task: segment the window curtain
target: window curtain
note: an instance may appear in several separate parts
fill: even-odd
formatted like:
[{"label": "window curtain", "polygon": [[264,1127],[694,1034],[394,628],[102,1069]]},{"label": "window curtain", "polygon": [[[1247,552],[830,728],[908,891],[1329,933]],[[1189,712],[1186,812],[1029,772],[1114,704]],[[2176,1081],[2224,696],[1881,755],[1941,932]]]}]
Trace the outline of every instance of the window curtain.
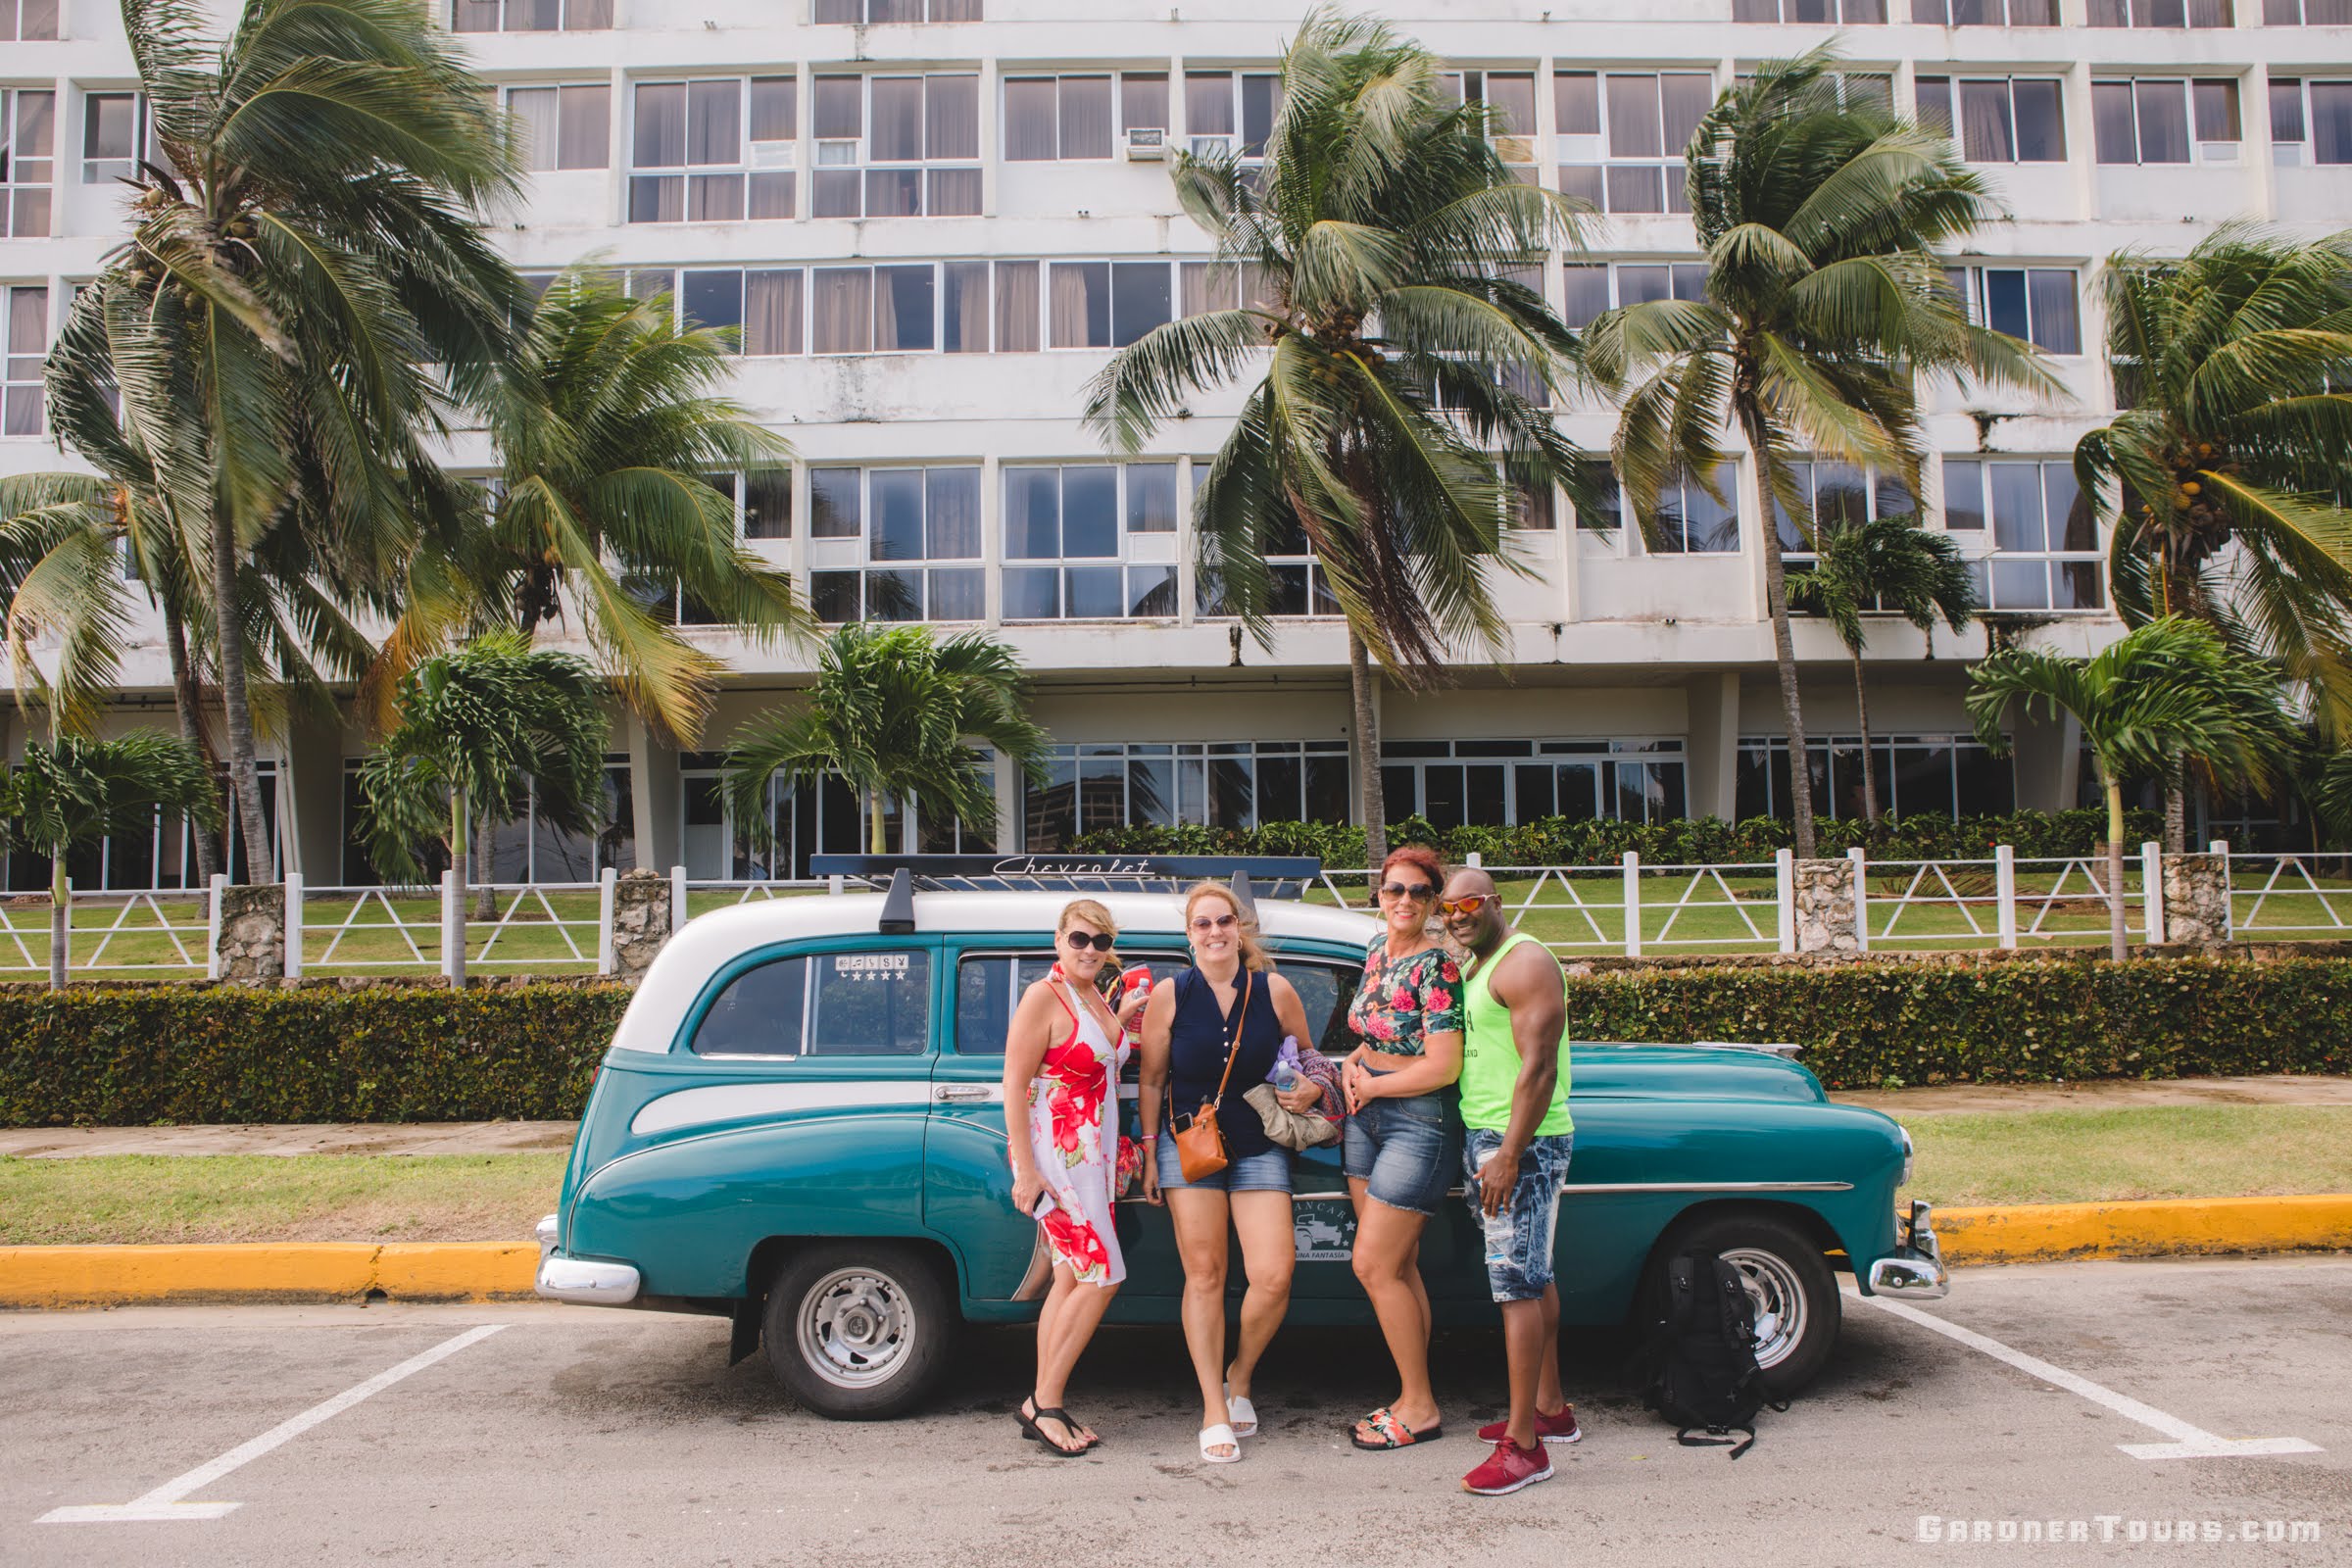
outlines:
[{"label": "window curtain", "polygon": [[[520,141],[525,168],[536,172],[558,169],[562,138],[559,111],[559,91],[558,87],[516,88],[508,94],[508,111],[514,119],[515,133]],[[85,131],[85,156],[100,156],[104,150],[97,132],[99,127],[94,124]],[[100,96],[92,94],[85,101],[93,112],[100,106]],[[88,118],[95,122],[98,117],[94,112]]]},{"label": "window curtain", "polygon": [[927,108],[925,156],[934,160],[971,160],[979,157],[977,119],[978,78],[976,74],[932,75],[924,79]]},{"label": "window curtain", "polygon": [[2189,139],[2183,84],[2178,81],[2141,81],[2134,83],[2134,92],[2140,162],[2146,164],[2186,164],[2189,160]]},{"label": "window curtain", "polygon": [[989,264],[982,262],[943,263],[943,350],[952,353],[985,353],[989,351],[990,312]]},{"label": "window curtain", "polygon": [[1004,152],[1006,162],[1051,161],[1057,156],[1056,123],[1056,84],[1054,77],[1010,79],[1005,83]]},{"label": "window curtain", "polygon": [[2009,84],[2006,80],[1986,81],[1963,81],[1960,86],[1963,147],[1967,160],[1979,163],[2014,163],[2016,148]]},{"label": "window curtain", "polygon": [[934,321],[937,271],[932,264],[876,268],[876,351],[928,352],[935,346]]},{"label": "window curtain", "polygon": [[927,553],[930,560],[968,560],[980,557],[980,469],[975,466],[935,467],[926,471]]},{"label": "window curtain", "polygon": [[1233,267],[1215,263],[1188,262],[1181,264],[1181,296],[1182,314],[1188,318],[1215,311],[1236,309],[1239,302],[1238,277]]},{"label": "window curtain", "polygon": [[[1049,287],[1052,302],[1050,345],[1055,348],[1108,347],[1108,266],[1102,263],[1055,263],[1050,265]],[[1101,318],[1101,331],[1097,330],[1097,317]]]},{"label": "window curtain", "polygon": [[1126,74],[1120,77],[1120,122],[1122,129],[1149,128],[1168,128],[1169,102],[1168,79],[1164,74]]},{"label": "window curtain", "polygon": [[2070,355],[2082,353],[2075,273],[2070,270],[2038,269],[2028,271],[2028,289],[2034,340],[2051,354]]},{"label": "window curtain", "polygon": [[1040,346],[1039,296],[1039,262],[1000,262],[995,264],[995,352],[1035,352]]},{"label": "window curtain", "polygon": [[554,167],[563,170],[601,170],[608,166],[611,128],[611,88],[603,84],[584,84],[560,88],[560,111]]},{"label": "window curtain", "polygon": [[865,268],[813,269],[811,278],[811,341],[814,354],[871,352],[872,282],[870,270]]},{"label": "window curtain", "polygon": [[799,269],[750,270],[745,276],[745,354],[759,356],[793,355],[803,351],[802,301],[802,274]]},{"label": "window curtain", "polygon": [[2130,165],[2137,162],[2132,83],[2123,81],[2099,81],[2092,84],[2092,102],[2095,159],[2102,165]]},{"label": "window curtain", "polygon": [[1066,76],[1060,79],[1058,111],[1060,157],[1064,159],[1108,159],[1111,155],[1111,79],[1107,76]]},{"label": "window curtain", "polygon": [[1608,77],[1606,100],[1610,157],[1618,158],[1657,157],[1662,155],[1659,80],[1655,74],[1612,74]]},{"label": "window curtain", "polygon": [[1189,136],[1231,135],[1235,127],[1231,73],[1187,73],[1186,79],[1187,120],[1186,132]]},{"label": "window curtain", "polygon": [[923,82],[921,77],[874,77],[870,84],[871,123],[869,129],[870,157],[877,162],[916,162],[922,158]]},{"label": "window curtain", "polygon": [[635,98],[635,120],[632,152],[633,166],[640,169],[679,168],[685,163],[686,133],[686,86],[683,82],[638,85]]},{"label": "window curtain", "polygon": [[741,87],[735,80],[691,82],[688,86],[686,162],[692,166],[730,165],[742,162]]}]

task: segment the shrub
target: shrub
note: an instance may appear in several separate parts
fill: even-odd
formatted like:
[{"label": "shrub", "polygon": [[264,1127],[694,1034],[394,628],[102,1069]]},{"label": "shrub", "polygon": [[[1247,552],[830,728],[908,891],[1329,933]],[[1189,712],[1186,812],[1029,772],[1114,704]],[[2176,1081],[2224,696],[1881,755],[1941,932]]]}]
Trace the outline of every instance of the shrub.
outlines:
[{"label": "shrub", "polygon": [[[455,994],[426,985],[260,990],[183,986],[0,991],[0,1126],[574,1118],[629,994],[615,985],[527,984]],[[2143,959],[2120,966],[2100,961],[1694,967],[1579,977],[1569,985],[1569,1031],[1585,1040],[1799,1042],[1803,1060],[1831,1087],[2352,1070],[2352,958]]]},{"label": "shrub", "polygon": [[[1628,850],[1655,864],[1719,864],[1767,861],[1794,841],[1790,822],[1763,816],[1733,822],[1711,816],[1645,823],[1615,819],[1572,819],[1554,816],[1513,826],[1463,825],[1445,829],[1414,815],[1389,825],[1389,842],[1428,844],[1458,864],[1473,851],[1494,866],[1600,864],[1618,861]],[[2090,856],[2102,851],[2106,817],[2098,808],[2048,813],[2030,811],[1956,819],[1937,815],[1886,816],[1876,826],[1853,819],[1817,818],[1819,853],[1833,858],[1860,846],[1873,858],[1899,859],[1985,859],[2004,842],[2024,859]],[[1362,829],[1344,823],[1275,822],[1251,830],[1186,823],[1102,829],[1082,835],[1072,849],[1091,854],[1316,856],[1332,868],[1362,866],[1365,851]],[[2150,811],[2128,813],[2129,838],[2132,845],[2160,835],[2161,818]]]}]

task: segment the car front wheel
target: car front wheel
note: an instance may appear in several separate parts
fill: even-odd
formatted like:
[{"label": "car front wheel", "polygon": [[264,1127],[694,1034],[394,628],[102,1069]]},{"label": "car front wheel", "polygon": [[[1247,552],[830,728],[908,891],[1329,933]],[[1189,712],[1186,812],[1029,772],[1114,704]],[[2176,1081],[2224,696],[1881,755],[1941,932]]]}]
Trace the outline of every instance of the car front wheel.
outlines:
[{"label": "car front wheel", "polygon": [[814,1244],[785,1261],[770,1286],[763,1328],[766,1353],[779,1382],[806,1407],[835,1419],[883,1419],[906,1413],[921,1402],[940,1379],[956,1319],[952,1301],[931,1262],[916,1249],[884,1241]]},{"label": "car front wheel", "polygon": [[1740,1270],[1755,1309],[1757,1361],[1767,1390],[1776,1397],[1788,1397],[1813,1380],[1832,1354],[1841,1320],[1841,1300],[1833,1272],[1820,1247],[1788,1221],[1767,1214],[1724,1214],[1699,1221],[1674,1237],[1661,1250],[1654,1298],[1663,1301],[1663,1260],[1679,1253],[1720,1254]]}]

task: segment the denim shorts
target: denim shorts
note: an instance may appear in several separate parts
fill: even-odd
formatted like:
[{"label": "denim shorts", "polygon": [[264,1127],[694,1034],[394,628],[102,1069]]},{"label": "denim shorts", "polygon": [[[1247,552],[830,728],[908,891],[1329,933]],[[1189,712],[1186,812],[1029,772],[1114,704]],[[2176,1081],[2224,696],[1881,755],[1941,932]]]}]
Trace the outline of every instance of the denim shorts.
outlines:
[{"label": "denim shorts", "polygon": [[[1506,1302],[1539,1298],[1553,1282],[1555,1234],[1561,1188],[1569,1170],[1573,1134],[1563,1134],[1533,1138],[1521,1159],[1516,1182],[1500,1212],[1513,1228],[1510,1242],[1500,1262],[1490,1256],[1488,1271],[1493,1300]],[[1480,1166],[1502,1143],[1500,1131],[1473,1128],[1466,1132],[1462,1163],[1468,1179],[1468,1199],[1477,1224],[1485,1225],[1479,1177]]]},{"label": "denim shorts", "polygon": [[1424,1216],[1434,1214],[1444,1195],[1450,1169],[1446,1094],[1434,1093],[1412,1097],[1379,1098],[1370,1101],[1344,1122],[1344,1171],[1348,1180],[1365,1180],[1369,1198],[1385,1205]]},{"label": "denim shorts", "polygon": [[1155,1140],[1155,1163],[1159,1186],[1163,1191],[1184,1188],[1230,1193],[1267,1191],[1289,1194],[1293,1189],[1292,1151],[1278,1147],[1233,1160],[1214,1174],[1190,1183],[1184,1179],[1174,1137],[1164,1132]]}]

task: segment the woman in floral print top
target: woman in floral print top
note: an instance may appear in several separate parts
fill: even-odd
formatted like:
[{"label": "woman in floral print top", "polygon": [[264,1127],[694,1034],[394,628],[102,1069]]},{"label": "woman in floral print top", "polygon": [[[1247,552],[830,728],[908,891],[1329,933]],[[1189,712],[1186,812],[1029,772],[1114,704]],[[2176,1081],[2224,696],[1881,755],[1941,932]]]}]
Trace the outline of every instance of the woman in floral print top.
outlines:
[{"label": "woman in floral print top", "polygon": [[1441,1200],[1458,1152],[1458,1119],[1450,1105],[1463,1055],[1461,978],[1456,961],[1426,931],[1446,875],[1443,862],[1427,848],[1406,845],[1392,852],[1382,866],[1377,895],[1386,929],[1368,948],[1364,975],[1348,1016],[1361,1043],[1348,1058],[1343,1080],[1350,1113],[1345,1128],[1344,1161],[1357,1222],[1352,1258],[1399,1373],[1400,1393],[1395,1400],[1356,1423],[1350,1439],[1360,1448],[1386,1451],[1442,1435],[1440,1413],[1430,1385],[1427,1356],[1432,1312],[1417,1259],[1423,1229]]}]

